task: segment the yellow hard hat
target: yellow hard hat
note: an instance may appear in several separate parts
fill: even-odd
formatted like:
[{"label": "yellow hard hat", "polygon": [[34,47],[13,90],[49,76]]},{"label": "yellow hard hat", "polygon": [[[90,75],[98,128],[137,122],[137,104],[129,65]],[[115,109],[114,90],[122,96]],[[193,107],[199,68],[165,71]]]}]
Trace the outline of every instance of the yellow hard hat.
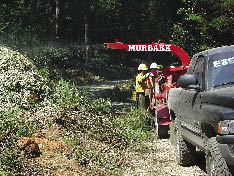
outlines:
[{"label": "yellow hard hat", "polygon": [[147,66],[146,65],[142,63],[142,65],[141,63],[138,67],[138,70],[148,70]]},{"label": "yellow hard hat", "polygon": [[154,69],[159,69],[159,67],[156,63],[152,63],[150,66],[150,69],[156,68]]}]

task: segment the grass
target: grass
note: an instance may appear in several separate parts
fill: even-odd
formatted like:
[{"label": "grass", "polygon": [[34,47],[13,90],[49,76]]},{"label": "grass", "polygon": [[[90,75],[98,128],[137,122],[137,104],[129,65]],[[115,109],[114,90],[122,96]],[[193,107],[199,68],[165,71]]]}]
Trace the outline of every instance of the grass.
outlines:
[{"label": "grass", "polygon": [[15,144],[19,137],[24,136],[30,136],[38,130],[37,124],[34,122],[30,122],[29,120],[22,118],[21,114],[22,116],[23,111],[19,109],[15,108],[8,111],[1,110],[0,113],[0,129],[1,133],[0,146],[0,171],[2,175],[13,175],[16,173],[21,171],[24,167],[23,158],[20,158],[19,154],[16,147],[15,148]]}]

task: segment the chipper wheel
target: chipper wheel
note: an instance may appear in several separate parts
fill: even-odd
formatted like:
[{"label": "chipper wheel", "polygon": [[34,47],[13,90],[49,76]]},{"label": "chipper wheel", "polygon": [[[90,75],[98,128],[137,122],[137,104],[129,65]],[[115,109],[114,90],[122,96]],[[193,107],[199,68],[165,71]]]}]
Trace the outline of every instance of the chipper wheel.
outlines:
[{"label": "chipper wheel", "polygon": [[157,116],[157,112],[155,109],[155,117],[154,122],[155,120],[156,135],[157,135],[159,139],[165,138],[169,138],[168,130],[169,132],[169,126],[167,125],[159,125],[158,122]]}]

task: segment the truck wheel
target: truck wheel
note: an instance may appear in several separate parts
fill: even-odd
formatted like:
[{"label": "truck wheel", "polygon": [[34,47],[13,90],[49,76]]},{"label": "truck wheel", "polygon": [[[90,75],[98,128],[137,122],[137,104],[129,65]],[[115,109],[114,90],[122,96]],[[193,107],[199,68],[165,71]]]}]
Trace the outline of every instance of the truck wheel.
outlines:
[{"label": "truck wheel", "polygon": [[157,121],[157,112],[155,109],[155,117],[154,122],[155,120],[156,135],[157,135],[159,139],[165,138],[169,138],[169,133],[168,135],[169,127],[168,125],[159,125]]},{"label": "truck wheel", "polygon": [[208,138],[207,145],[208,152],[206,152],[206,168],[208,176],[221,176],[219,175],[226,176],[230,176],[232,175],[229,170],[225,160],[222,156],[222,155],[219,149],[218,144],[215,137],[213,137],[209,139]]},{"label": "truck wheel", "polygon": [[176,159],[177,163],[182,166],[188,166],[194,164],[196,161],[196,147],[194,146],[188,142],[184,140],[178,129],[176,131],[175,139],[175,143]]}]

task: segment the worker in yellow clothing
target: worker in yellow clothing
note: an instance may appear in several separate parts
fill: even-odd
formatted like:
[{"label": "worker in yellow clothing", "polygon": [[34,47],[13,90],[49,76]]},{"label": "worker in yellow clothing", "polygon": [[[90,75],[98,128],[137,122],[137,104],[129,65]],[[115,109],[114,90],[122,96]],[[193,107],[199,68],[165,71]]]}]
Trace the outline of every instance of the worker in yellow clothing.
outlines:
[{"label": "worker in yellow clothing", "polygon": [[147,84],[146,79],[149,74],[148,72],[146,75],[146,72],[148,69],[146,65],[144,64],[140,64],[138,67],[138,71],[141,72],[137,75],[136,80],[136,87],[137,103],[137,107],[139,107],[143,109],[146,109],[147,107],[147,105],[145,93],[145,89],[147,88]]},{"label": "worker in yellow clothing", "polygon": [[152,88],[156,85],[154,85],[155,81],[154,82],[155,77],[159,76],[158,75],[158,71],[159,67],[155,62],[151,64],[150,67],[150,72],[149,77],[151,86],[150,84],[150,88]]}]

